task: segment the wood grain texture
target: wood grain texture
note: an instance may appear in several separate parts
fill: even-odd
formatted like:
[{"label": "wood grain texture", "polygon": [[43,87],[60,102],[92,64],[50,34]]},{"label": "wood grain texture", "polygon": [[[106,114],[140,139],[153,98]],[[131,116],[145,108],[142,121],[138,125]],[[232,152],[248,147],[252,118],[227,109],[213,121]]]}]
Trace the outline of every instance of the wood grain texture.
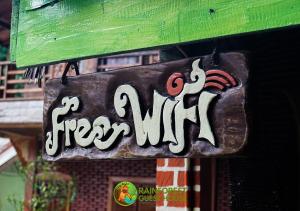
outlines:
[{"label": "wood grain texture", "polygon": [[[68,78],[67,85],[62,85],[60,79],[55,79],[47,81],[45,90],[43,135],[44,139],[43,143],[45,152],[46,134],[53,129],[51,116],[54,109],[61,106],[61,100],[67,96],[75,96],[79,98],[81,103],[79,110],[59,117],[59,122],[67,120],[85,118],[92,122],[99,116],[107,116],[112,122],[127,123],[133,131],[127,137],[121,137],[108,149],[100,150],[92,144],[88,146],[82,147],[71,138],[71,145],[65,146],[65,132],[60,132],[58,140],[58,150],[52,157],[44,153],[45,159],[52,160],[81,157],[94,158],[136,158],[140,157],[144,158],[157,157],[183,157],[216,156],[232,154],[238,153],[245,146],[248,135],[248,128],[246,108],[248,71],[246,59],[244,55],[240,53],[225,53],[220,55],[220,62],[218,67],[233,76],[237,82],[237,86],[222,91],[211,88],[206,88],[209,92],[218,94],[218,97],[211,103],[208,116],[216,141],[215,146],[207,141],[197,138],[199,134],[199,121],[196,123],[186,121],[182,128],[185,134],[185,148],[182,152],[175,154],[170,151],[168,143],[161,142],[163,135],[160,136],[160,143],[153,145],[138,146],[135,124],[133,117],[132,107],[128,107],[128,115],[121,117],[116,113],[116,109],[114,104],[114,100],[116,89],[122,85],[129,84],[135,88],[138,92],[144,116],[147,108],[152,111],[153,103],[153,91],[155,90],[164,96],[169,97],[165,85],[170,75],[176,72],[181,72],[187,79],[191,71],[192,65],[196,58],[191,58],[170,62],[150,65],[125,68],[108,72],[104,72],[82,75]],[[196,93],[185,97],[185,108],[189,108],[197,102],[199,97]],[[210,70],[217,67],[212,65],[211,54],[202,58],[204,71]]]},{"label": "wood grain texture", "polygon": [[19,12],[20,0],[12,0],[12,9],[11,22],[10,39],[10,60],[12,61],[16,61],[16,50],[17,44],[18,30],[19,16]]},{"label": "wood grain texture", "polygon": [[34,100],[32,101],[14,101],[0,102],[0,125],[9,124],[13,125],[20,124],[42,123],[42,115],[43,101],[39,100]]},{"label": "wood grain texture", "polygon": [[[136,0],[110,0],[106,1],[92,0],[64,0],[45,5],[34,10],[26,9],[32,0],[25,0],[20,2],[19,22],[17,31],[17,37],[16,62],[18,67],[30,66],[45,63],[49,63],[78,58],[109,54],[171,44],[188,42],[221,36],[255,31],[295,25],[300,23],[300,0],[255,0],[251,1],[237,0],[192,0],[188,1],[174,0],[156,0],[152,1]],[[15,54],[14,49],[11,54]]]}]

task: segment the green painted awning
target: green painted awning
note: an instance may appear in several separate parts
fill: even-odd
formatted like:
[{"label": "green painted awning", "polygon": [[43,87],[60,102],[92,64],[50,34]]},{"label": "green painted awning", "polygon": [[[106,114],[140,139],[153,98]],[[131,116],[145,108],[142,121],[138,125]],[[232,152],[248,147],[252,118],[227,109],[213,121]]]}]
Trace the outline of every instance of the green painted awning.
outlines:
[{"label": "green painted awning", "polygon": [[134,50],[189,42],[228,35],[238,34],[296,25],[300,23],[300,0],[294,0],[165,0],[49,0],[13,0],[13,16],[11,38],[11,59],[16,62],[18,67],[22,67],[74,59],[125,52]]}]

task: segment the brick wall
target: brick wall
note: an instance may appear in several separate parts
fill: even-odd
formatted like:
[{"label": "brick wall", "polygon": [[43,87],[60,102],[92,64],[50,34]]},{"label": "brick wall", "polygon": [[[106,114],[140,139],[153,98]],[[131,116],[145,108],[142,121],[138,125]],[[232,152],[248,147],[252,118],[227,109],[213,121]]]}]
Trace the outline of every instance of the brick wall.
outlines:
[{"label": "brick wall", "polygon": [[75,200],[72,205],[72,211],[105,211],[107,206],[108,192],[108,180],[109,176],[148,177],[155,177],[156,169],[156,160],[107,160],[103,161],[89,161],[67,162],[60,162],[59,164],[61,171],[68,173],[75,176],[77,185],[77,195]]},{"label": "brick wall", "polygon": [[156,211],[178,210],[182,211],[189,210],[189,200],[188,202],[189,192],[187,191],[183,191],[184,189],[177,191],[176,190],[168,192],[165,188],[185,188],[185,190],[188,190],[188,175],[190,163],[189,164],[189,159],[170,158],[168,159],[157,159],[157,165],[156,182],[157,188],[162,188],[163,191],[156,202]]},{"label": "brick wall", "polygon": [[[193,207],[193,211],[200,211],[200,196],[201,198],[200,192],[201,188],[200,183],[201,185],[200,177],[201,179],[201,175],[200,168],[201,170],[200,163],[200,159],[191,159],[191,176],[192,174],[191,181],[193,187],[192,190],[193,190],[192,194],[193,203],[191,206]],[[204,188],[206,188],[205,185]]]}]

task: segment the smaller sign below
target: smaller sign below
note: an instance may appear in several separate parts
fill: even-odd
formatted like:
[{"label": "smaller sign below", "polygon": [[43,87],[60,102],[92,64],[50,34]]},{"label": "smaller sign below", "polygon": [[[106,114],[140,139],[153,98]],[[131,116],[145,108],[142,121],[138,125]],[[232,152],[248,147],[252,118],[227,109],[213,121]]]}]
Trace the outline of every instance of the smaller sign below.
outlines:
[{"label": "smaller sign below", "polygon": [[220,55],[219,64],[214,66],[210,55],[198,58],[189,58],[181,60],[144,66],[139,66],[104,72],[82,75],[68,78],[68,83],[64,86],[59,79],[48,80],[45,89],[44,116],[44,157],[49,160],[80,157],[95,158],[129,158],[214,156],[238,153],[246,143],[248,130],[245,107],[246,101],[246,85],[248,78],[248,71],[245,56],[240,53],[225,53]]}]

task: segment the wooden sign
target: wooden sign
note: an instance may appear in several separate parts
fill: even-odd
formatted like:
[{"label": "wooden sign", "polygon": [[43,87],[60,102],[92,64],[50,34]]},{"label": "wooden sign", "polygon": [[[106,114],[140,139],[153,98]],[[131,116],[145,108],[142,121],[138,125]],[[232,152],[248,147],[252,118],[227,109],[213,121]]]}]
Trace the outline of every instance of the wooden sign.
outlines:
[{"label": "wooden sign", "polygon": [[193,157],[213,155],[223,155],[236,153],[242,149],[246,142],[248,129],[245,109],[246,99],[246,85],[248,77],[248,71],[244,55],[239,53],[220,54],[218,66],[214,65],[210,55],[199,58],[189,58],[172,62],[126,68],[108,72],[104,72],[82,75],[68,78],[67,84],[63,85],[60,79],[49,80],[46,85],[44,107],[44,157],[49,160],[56,160],[62,158],[84,157],[93,158],[184,157]]}]

